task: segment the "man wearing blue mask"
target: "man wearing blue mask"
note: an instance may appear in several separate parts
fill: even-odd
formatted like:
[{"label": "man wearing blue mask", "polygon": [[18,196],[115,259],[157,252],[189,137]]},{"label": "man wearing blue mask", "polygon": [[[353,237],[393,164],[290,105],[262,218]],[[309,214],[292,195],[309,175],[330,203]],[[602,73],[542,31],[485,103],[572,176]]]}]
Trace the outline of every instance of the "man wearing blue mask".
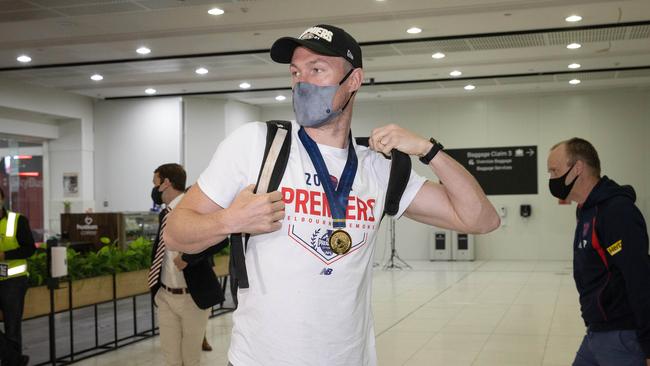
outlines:
[{"label": "man wearing blue mask", "polygon": [[650,366],[650,258],[648,254],[648,235],[644,218],[635,204],[636,195],[632,186],[620,186],[606,176],[601,177],[599,156],[592,144],[582,138],[573,138],[553,146],[548,156],[549,188],[552,195],[559,199],[577,202],[577,226],[575,232],[573,251],[574,278],[579,293],[582,317],[587,327],[587,332],[577,353],[573,366]]},{"label": "man wearing blue mask", "polygon": [[355,95],[363,80],[361,49],[353,37],[340,28],[322,24],[308,29],[297,38],[286,37],[274,42],[270,57],[277,62],[289,64],[293,90],[293,104],[296,120],[292,125],[289,157],[278,191],[261,194],[252,193],[264,155],[267,130],[264,123],[250,123],[237,130],[220,144],[210,164],[170,216],[165,237],[167,244],[187,252],[195,252],[232,233],[251,233],[245,256],[249,287],[239,289],[239,305],[234,314],[229,360],[235,366],[373,366],[377,365],[371,304],[372,266],[376,236],[384,207],[391,163],[378,152],[389,154],[394,149],[420,158],[446,185],[431,182],[411,171],[396,217],[403,215],[422,223],[473,233],[486,233],[499,226],[499,217],[476,181],[463,167],[443,152],[441,143],[414,134],[394,124],[375,129],[370,137],[370,149],[356,144],[351,134],[352,113]]}]

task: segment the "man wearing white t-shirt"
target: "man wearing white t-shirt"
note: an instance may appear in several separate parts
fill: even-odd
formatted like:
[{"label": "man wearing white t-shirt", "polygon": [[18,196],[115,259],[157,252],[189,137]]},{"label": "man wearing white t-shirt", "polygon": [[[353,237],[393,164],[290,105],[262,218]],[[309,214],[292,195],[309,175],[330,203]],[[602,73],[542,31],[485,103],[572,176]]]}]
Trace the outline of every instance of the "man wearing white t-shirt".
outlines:
[{"label": "man wearing white t-shirt", "polygon": [[186,252],[200,251],[233,233],[251,233],[246,253],[249,287],[239,290],[239,305],[234,314],[229,360],[235,366],[296,366],[319,365],[338,366],[377,365],[371,303],[372,260],[376,235],[383,210],[391,163],[378,153],[390,154],[392,148],[421,158],[445,185],[433,183],[412,172],[397,213],[423,223],[470,233],[486,233],[499,226],[499,218],[476,181],[462,166],[445,154],[437,141],[418,136],[396,125],[373,129],[369,148],[356,145],[350,133],[354,96],[363,81],[361,50],[357,42],[342,29],[328,25],[318,25],[308,29],[298,38],[285,37],[275,41],[270,56],[277,62],[290,64],[296,120],[293,124],[289,160],[278,191],[262,194],[253,194],[264,153],[266,126],[262,123],[249,123],[238,129],[220,144],[209,165],[192,188],[171,214],[165,234],[167,245]]}]

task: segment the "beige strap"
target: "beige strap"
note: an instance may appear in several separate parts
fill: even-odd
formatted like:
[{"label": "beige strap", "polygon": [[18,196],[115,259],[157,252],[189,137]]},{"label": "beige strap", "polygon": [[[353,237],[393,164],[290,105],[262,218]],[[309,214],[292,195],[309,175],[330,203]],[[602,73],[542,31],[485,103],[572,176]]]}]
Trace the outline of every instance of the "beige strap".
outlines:
[{"label": "beige strap", "polygon": [[268,187],[272,174],[274,168],[281,149],[284,142],[287,136],[287,130],[283,128],[278,127],[271,146],[268,153],[266,161],[265,161],[257,188],[257,193],[267,193]]}]

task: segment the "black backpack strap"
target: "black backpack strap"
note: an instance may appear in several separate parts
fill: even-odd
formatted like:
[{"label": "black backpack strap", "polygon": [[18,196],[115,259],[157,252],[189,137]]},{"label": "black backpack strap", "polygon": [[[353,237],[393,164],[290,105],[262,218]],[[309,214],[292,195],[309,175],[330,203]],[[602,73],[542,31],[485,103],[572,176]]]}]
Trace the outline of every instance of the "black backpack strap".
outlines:
[{"label": "black backpack strap", "polygon": [[[396,149],[393,149],[390,156],[391,164],[389,180],[385,199],[384,212],[382,213],[382,217],[387,214],[393,217],[399,210],[399,205],[402,196],[407,186],[410,177],[411,167],[411,161],[410,156]],[[358,137],[354,139],[358,145],[369,146],[369,137]]]},{"label": "black backpack strap", "polygon": [[[273,191],[277,189],[281,181],[288,162],[290,152],[291,140],[291,123],[288,121],[275,121],[266,121],[267,129],[266,144],[262,163],[254,191],[256,193],[265,193]],[[231,274],[232,280],[232,284],[236,282],[239,288],[248,288],[249,285],[245,260],[245,256],[246,246],[250,235],[238,233],[230,235],[231,247],[231,262],[235,274]]]}]

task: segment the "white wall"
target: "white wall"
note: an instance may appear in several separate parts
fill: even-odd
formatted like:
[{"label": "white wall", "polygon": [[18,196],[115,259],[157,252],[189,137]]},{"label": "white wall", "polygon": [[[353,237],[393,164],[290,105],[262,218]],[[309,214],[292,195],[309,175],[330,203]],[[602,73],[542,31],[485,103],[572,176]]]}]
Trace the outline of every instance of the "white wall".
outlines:
[{"label": "white wall", "polygon": [[[356,136],[368,135],[374,127],[388,123],[397,123],[424,136],[434,136],[448,148],[455,148],[530,145],[538,145],[538,195],[524,195],[490,196],[495,207],[506,206],[508,213],[505,226],[492,233],[476,238],[477,259],[570,259],[575,206],[559,206],[547,191],[546,153],[554,143],[576,136],[585,138],[593,143],[599,152],[604,173],[620,183],[632,184],[637,191],[638,203],[646,218],[650,217],[650,156],[650,93],[647,89],[584,93],[572,93],[548,95],[534,94],[518,96],[495,96],[403,101],[383,101],[359,102],[355,107],[352,129]],[[424,259],[428,257],[428,227],[407,219],[398,220],[396,232],[399,253],[404,259]],[[265,107],[262,111],[262,119],[293,119],[290,105]],[[519,204],[532,204],[532,217],[527,221],[519,217]],[[385,252],[385,222],[378,241],[377,255],[380,260]],[[413,163],[417,172],[431,179],[436,178],[428,168],[413,159]]]},{"label": "white wall", "polygon": [[[181,155],[181,98],[153,98],[149,99],[107,101],[97,101],[95,105],[95,139],[96,153],[94,163],[96,170],[95,190],[96,194],[96,210],[106,212],[148,210],[152,205],[150,194],[152,186],[153,171],[160,165],[166,163],[180,163]],[[104,201],[109,204],[104,207]]]},{"label": "white wall", "polygon": [[184,98],[185,150],[184,165],[188,176],[187,185],[195,183],[199,176],[207,166],[219,143],[228,135],[238,127],[248,122],[260,120],[260,108],[255,106],[235,101],[230,101],[207,98],[190,97]]},{"label": "white wall", "polygon": [[260,121],[261,113],[261,108],[259,107],[236,101],[231,100],[226,103],[225,110],[225,114],[226,128],[225,132],[227,136],[236,129],[246,123],[254,121]]},{"label": "white wall", "polygon": [[[93,140],[93,99],[59,90],[30,85],[8,80],[0,79],[0,129],[0,133],[19,135],[50,141],[45,146],[44,165],[44,197],[45,229],[55,233],[59,231],[59,215],[63,210],[62,200],[72,200],[73,210],[78,211],[94,207],[93,160],[94,149]],[[79,198],[63,198],[63,174],[67,172],[77,172],[79,176]]]},{"label": "white wall", "polygon": [[187,174],[187,184],[190,185],[195,183],[201,173],[208,164],[220,141],[224,140],[225,134],[225,109],[226,101],[222,100],[208,99],[193,97],[183,98],[184,104],[184,125],[185,137],[184,152],[184,164]]}]

